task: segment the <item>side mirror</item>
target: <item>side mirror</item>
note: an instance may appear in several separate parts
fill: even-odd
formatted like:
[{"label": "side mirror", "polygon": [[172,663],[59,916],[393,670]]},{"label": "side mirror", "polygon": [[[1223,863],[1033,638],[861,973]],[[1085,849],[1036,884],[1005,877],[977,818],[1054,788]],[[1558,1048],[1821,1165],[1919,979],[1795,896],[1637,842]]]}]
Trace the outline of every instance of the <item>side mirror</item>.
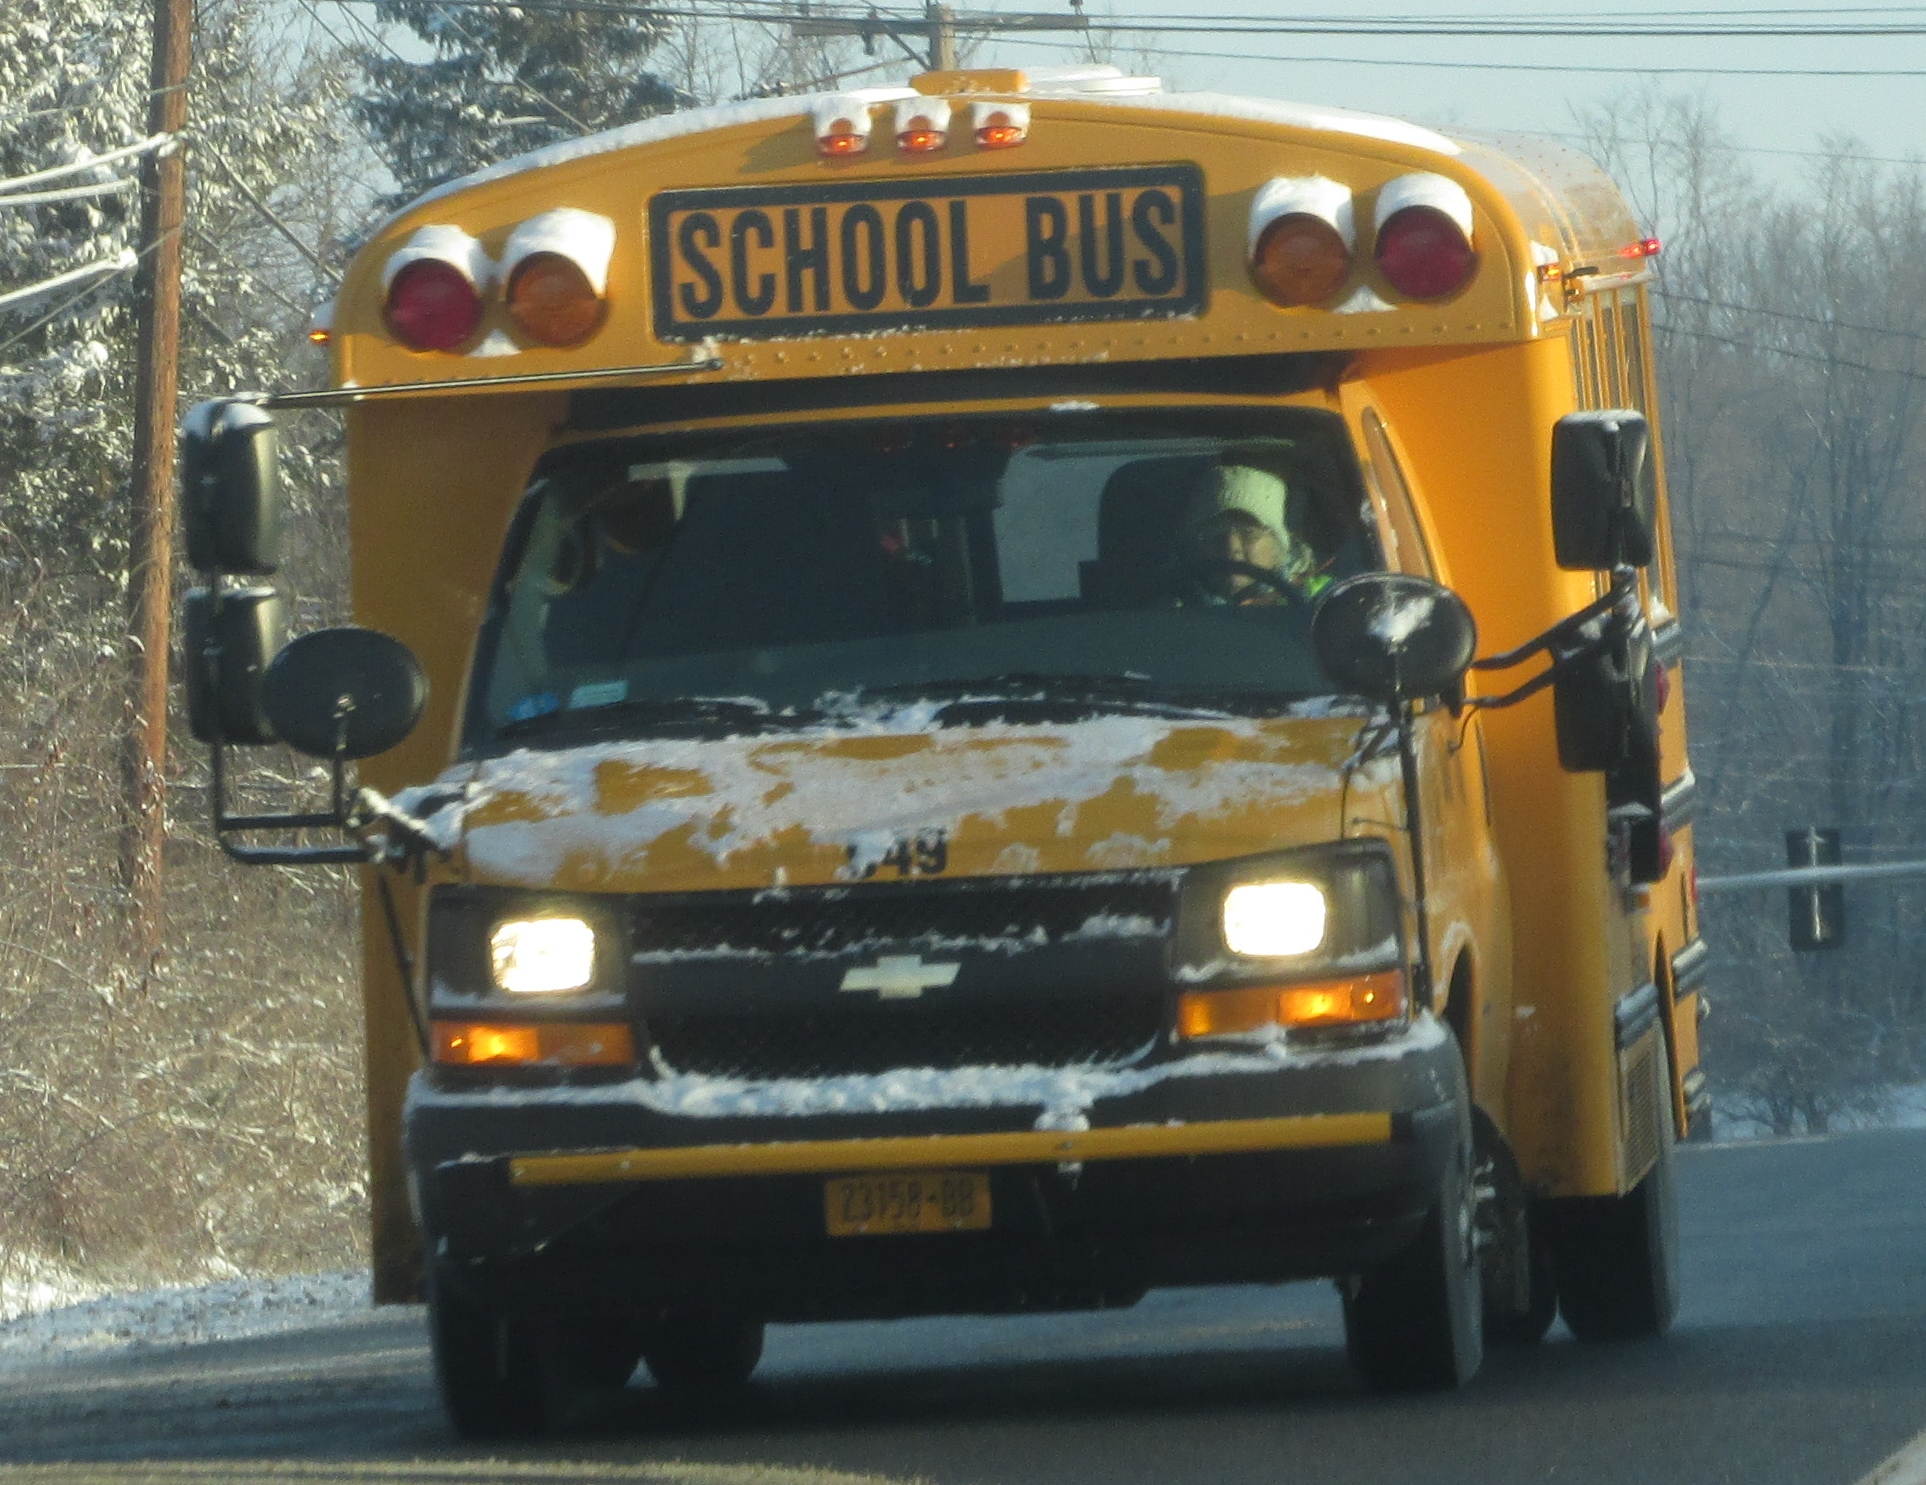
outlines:
[{"label": "side mirror", "polygon": [[1554,683],[1554,707],[1559,763],[1566,772],[1611,771],[1648,752],[1656,757],[1658,729],[1657,667],[1648,627],[1640,618],[1609,636],[1579,663],[1558,675]]},{"label": "side mirror", "polygon": [[1645,417],[1634,409],[1573,413],[1558,420],[1553,429],[1551,495],[1555,558],[1561,569],[1576,571],[1602,571],[1625,565],[1644,568],[1655,556],[1656,494],[1647,467],[1651,434]]},{"label": "side mirror", "polygon": [[360,759],[386,751],[404,740],[419,719],[428,695],[428,682],[414,654],[402,642],[378,631],[353,626],[315,631],[295,639],[275,656],[263,681],[263,706],[281,740],[302,753],[328,760]]},{"label": "side mirror", "polygon": [[248,403],[220,400],[197,404],[183,423],[180,468],[188,562],[200,572],[239,575],[269,575],[278,569],[281,558],[281,505],[278,480],[278,426],[268,413]]},{"label": "side mirror", "polygon": [[191,590],[185,597],[183,620],[184,674],[191,734],[205,743],[266,744],[276,740],[276,731],[263,706],[263,676],[285,637],[285,609],[280,595],[270,587],[248,587],[219,591],[203,588]]},{"label": "side mirror", "polygon": [[1375,572],[1349,578],[1327,590],[1312,619],[1311,634],[1315,654],[1327,676],[1345,690],[1376,701],[1398,702],[1455,692],[1474,656],[1477,638],[1475,621],[1462,599],[1451,590],[1416,575]]}]

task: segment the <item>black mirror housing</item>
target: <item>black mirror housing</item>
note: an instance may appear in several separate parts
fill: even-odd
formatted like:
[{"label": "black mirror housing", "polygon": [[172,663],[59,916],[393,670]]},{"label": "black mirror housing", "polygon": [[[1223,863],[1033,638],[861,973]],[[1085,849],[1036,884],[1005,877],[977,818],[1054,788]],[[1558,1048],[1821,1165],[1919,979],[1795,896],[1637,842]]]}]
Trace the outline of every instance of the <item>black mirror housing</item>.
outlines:
[{"label": "black mirror housing", "polygon": [[1560,568],[1571,571],[1602,571],[1622,566],[1646,567],[1656,555],[1656,487],[1648,467],[1651,431],[1644,416],[1633,409],[1572,413],[1558,420],[1553,429],[1551,495],[1555,558]]},{"label": "black mirror housing", "polygon": [[1477,633],[1474,618],[1459,595],[1425,577],[1378,572],[1356,575],[1327,590],[1312,619],[1312,644],[1325,675],[1347,692],[1386,703],[1457,694],[1476,650]]},{"label": "black mirror housing", "polygon": [[302,753],[328,760],[356,760],[384,752],[406,739],[418,720],[428,697],[428,683],[421,666],[407,645],[377,630],[341,626],[313,632],[295,639],[276,655],[263,681],[263,706],[281,740]]},{"label": "black mirror housing", "polygon": [[210,574],[261,576],[276,573],[281,561],[281,504],[278,473],[278,427],[271,414],[252,404],[224,399],[197,404],[183,422],[180,463],[187,560],[196,570]]},{"label": "black mirror housing", "polygon": [[262,704],[263,677],[285,638],[285,608],[280,595],[270,587],[245,587],[225,590],[193,589],[185,597],[183,619],[183,663],[190,729],[196,740],[209,743],[256,745],[276,742],[276,732]]}]

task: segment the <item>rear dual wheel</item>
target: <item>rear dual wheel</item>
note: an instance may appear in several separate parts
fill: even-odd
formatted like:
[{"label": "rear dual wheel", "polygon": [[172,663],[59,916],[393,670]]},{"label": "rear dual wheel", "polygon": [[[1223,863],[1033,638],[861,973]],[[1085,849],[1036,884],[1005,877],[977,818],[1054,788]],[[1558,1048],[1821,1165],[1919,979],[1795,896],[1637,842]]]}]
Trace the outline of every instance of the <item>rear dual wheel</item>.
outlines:
[{"label": "rear dual wheel", "polygon": [[1571,1198],[1546,1203],[1545,1226],[1551,1241],[1561,1315],[1580,1341],[1640,1339],[1663,1335],[1676,1315],[1679,1299],[1679,1236],[1674,1160],[1675,1124],[1670,1087],[1663,1077],[1654,1079],[1659,1152],[1653,1166],[1630,1193],[1617,1197]]},{"label": "rear dual wheel", "polygon": [[1397,1392],[1452,1389],[1468,1382],[1481,1366],[1484,1351],[1482,1284],[1474,1234],[1476,1211],[1470,1170],[1471,1140],[1465,1129],[1447,1160],[1438,1195],[1416,1243],[1393,1258],[1356,1278],[1343,1291],[1348,1356],[1367,1384],[1376,1391]]}]

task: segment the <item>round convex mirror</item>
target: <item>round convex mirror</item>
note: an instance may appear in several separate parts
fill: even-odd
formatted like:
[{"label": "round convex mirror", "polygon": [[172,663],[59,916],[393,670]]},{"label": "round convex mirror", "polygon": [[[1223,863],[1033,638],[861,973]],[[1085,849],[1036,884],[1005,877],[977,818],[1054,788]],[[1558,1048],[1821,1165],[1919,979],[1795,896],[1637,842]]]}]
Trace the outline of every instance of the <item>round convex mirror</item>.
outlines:
[{"label": "round convex mirror", "polygon": [[1343,690],[1375,700],[1389,702],[1441,695],[1455,688],[1476,653],[1476,625],[1464,601],[1449,589],[1421,576],[1379,572],[1360,574],[1331,587],[1322,598],[1312,620],[1312,640],[1316,655],[1327,676]]},{"label": "round convex mirror", "polygon": [[263,705],[281,740],[304,754],[326,759],[358,759],[384,752],[401,742],[415,726],[427,699],[428,683],[418,661],[405,644],[379,631],[354,626],[318,630],[290,642],[274,659],[263,680]]}]

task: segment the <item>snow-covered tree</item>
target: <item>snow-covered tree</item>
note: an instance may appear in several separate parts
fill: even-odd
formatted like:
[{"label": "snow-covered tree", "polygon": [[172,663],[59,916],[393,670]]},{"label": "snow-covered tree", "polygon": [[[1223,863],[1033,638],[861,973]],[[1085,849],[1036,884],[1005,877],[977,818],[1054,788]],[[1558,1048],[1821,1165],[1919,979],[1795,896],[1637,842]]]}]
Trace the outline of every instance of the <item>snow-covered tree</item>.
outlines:
[{"label": "snow-covered tree", "polygon": [[[289,199],[307,193],[344,152],[337,76],[323,65],[274,69],[261,54],[257,0],[217,0],[199,7],[189,124],[189,212],[184,249],[183,379],[185,396],[283,383],[316,296],[315,273],[248,197],[283,199],[281,215],[313,219]],[[121,270],[0,309],[0,535],[67,569],[78,559],[104,577],[117,574],[126,545],[125,484],[132,419],[133,275]],[[0,43],[0,180],[85,161],[139,141],[147,133],[147,10],[108,0],[10,0]],[[139,247],[135,165],[130,159],[56,182],[61,189],[122,185],[107,194],[16,205],[0,193],[0,295],[93,264],[125,263]]]},{"label": "snow-covered tree", "polygon": [[404,25],[433,50],[432,58],[416,62],[392,52],[369,50],[362,57],[365,85],[355,105],[378,154],[395,180],[394,205],[503,157],[667,111],[685,100],[645,65],[664,33],[662,21],[644,14],[503,9],[440,4],[433,0],[384,0],[376,9],[380,22]]}]

